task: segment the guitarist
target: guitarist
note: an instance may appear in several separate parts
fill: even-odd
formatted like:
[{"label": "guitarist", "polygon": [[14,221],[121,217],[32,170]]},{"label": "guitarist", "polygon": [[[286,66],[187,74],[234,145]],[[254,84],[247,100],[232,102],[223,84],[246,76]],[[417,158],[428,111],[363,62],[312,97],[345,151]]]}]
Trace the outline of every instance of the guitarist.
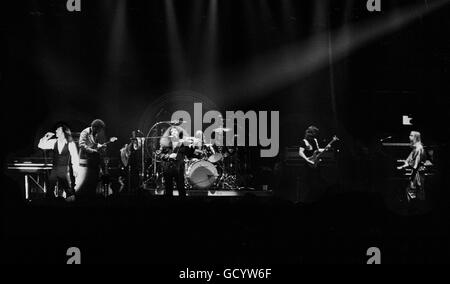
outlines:
[{"label": "guitarist", "polygon": [[99,178],[101,163],[101,157],[106,150],[106,146],[104,143],[106,142],[105,135],[106,124],[102,120],[96,119],[91,124],[91,126],[82,131],[80,135],[79,145],[80,151],[80,164],[78,178],[77,178],[75,190],[78,195],[95,195],[95,193]]},{"label": "guitarist", "polygon": [[300,157],[305,160],[306,163],[301,166],[300,173],[300,186],[298,200],[302,203],[307,203],[316,201],[317,197],[321,195],[320,190],[322,187],[322,180],[320,172],[320,168],[315,167],[315,162],[311,159],[316,151],[322,152],[324,150],[320,148],[318,140],[320,130],[315,126],[310,126],[305,132],[304,139],[300,142],[299,153]]},{"label": "guitarist", "polygon": [[318,141],[318,138],[320,131],[317,127],[313,126],[310,126],[306,131],[305,133],[305,137],[300,144],[299,154],[301,158],[302,158],[309,164],[314,165],[315,163],[311,158],[316,151],[320,151],[321,152],[324,150],[320,148]]}]

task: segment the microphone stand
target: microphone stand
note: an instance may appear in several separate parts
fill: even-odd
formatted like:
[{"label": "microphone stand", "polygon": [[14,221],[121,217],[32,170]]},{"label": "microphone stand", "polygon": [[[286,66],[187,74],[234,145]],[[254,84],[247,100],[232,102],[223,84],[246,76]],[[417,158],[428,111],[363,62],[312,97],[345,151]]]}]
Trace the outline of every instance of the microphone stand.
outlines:
[{"label": "microphone stand", "polygon": [[[47,190],[50,190],[46,188],[48,187],[46,186],[49,181],[50,175],[49,170],[45,170],[44,179],[44,188],[45,194],[47,194]],[[44,157],[44,161],[45,167],[48,165],[47,150],[42,150],[43,152]]]},{"label": "microphone stand", "polygon": [[[146,137],[143,139],[142,148],[142,171],[141,175],[142,179],[141,184],[142,188],[145,189],[145,147],[147,144],[147,140],[159,139],[162,137],[151,137],[150,135],[154,129],[161,125],[166,124],[171,126],[175,125],[174,121],[162,121],[156,123],[152,126],[148,132]],[[152,153],[153,165],[154,169],[153,170],[153,178],[155,178],[155,183],[157,182],[157,178],[156,157],[156,153]],[[179,123],[181,124],[184,122],[180,121]]]},{"label": "microphone stand", "polygon": [[141,152],[142,157],[141,162],[142,169],[141,176],[141,181],[142,189],[145,189],[145,171],[146,173],[145,164],[145,155],[146,139],[142,139]]}]

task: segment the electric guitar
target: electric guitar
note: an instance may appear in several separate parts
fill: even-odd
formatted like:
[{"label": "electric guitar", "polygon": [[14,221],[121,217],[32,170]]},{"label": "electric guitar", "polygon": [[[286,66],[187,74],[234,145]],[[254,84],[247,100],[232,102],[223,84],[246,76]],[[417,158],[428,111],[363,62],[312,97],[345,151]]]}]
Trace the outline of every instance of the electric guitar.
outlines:
[{"label": "electric guitar", "polygon": [[102,147],[104,147],[112,143],[114,143],[119,140],[118,139],[117,137],[111,137],[108,142],[105,143],[100,145]]},{"label": "electric guitar", "polygon": [[315,164],[310,164],[308,163],[310,167],[314,168],[318,168],[318,167],[322,161],[321,158],[324,154],[330,150],[334,143],[335,143],[341,140],[336,136],[334,136],[331,142],[326,146],[322,152],[318,150],[316,150],[312,156],[312,157],[308,158]]},{"label": "electric guitar", "polygon": [[114,142],[118,141],[118,139],[117,137],[111,137],[108,142],[101,144],[100,143],[97,147],[97,149],[99,149],[100,154],[104,155],[106,153],[106,149],[109,144],[116,143]]},{"label": "electric guitar", "polygon": [[[78,192],[86,181],[86,179],[90,171],[92,171],[92,170],[86,167],[80,167],[78,173],[78,174],[75,179],[75,191]],[[111,137],[109,141],[103,144],[98,144],[97,147],[98,153],[100,160],[100,161],[104,163],[101,166],[103,173],[108,170],[103,169],[103,165],[105,164],[106,152],[106,147],[107,145],[115,142],[119,139],[115,137]],[[97,192],[99,192],[100,185],[97,189]],[[109,160],[106,162],[109,163]]]}]

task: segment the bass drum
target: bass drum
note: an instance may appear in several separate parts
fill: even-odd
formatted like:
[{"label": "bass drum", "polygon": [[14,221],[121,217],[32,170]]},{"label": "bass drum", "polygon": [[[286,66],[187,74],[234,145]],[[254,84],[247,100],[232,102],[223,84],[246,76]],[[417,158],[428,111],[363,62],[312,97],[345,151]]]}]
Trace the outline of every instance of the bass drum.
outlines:
[{"label": "bass drum", "polygon": [[193,189],[202,190],[208,189],[212,187],[218,179],[219,175],[216,167],[211,163],[207,161],[199,161],[190,165],[186,173],[186,177],[190,185]]}]

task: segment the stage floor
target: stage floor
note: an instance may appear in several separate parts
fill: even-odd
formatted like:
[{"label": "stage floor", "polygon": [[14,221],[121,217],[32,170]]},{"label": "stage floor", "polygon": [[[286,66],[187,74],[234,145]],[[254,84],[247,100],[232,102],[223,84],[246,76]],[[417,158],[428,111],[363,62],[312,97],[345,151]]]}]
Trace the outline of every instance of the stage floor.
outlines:
[{"label": "stage floor", "polygon": [[[269,191],[247,190],[187,190],[187,196],[194,197],[244,197],[248,196],[263,197],[271,197],[274,195],[273,191]],[[154,196],[164,196],[165,190],[145,189],[145,192],[149,193]],[[174,196],[179,196],[178,190],[174,190]]]}]

